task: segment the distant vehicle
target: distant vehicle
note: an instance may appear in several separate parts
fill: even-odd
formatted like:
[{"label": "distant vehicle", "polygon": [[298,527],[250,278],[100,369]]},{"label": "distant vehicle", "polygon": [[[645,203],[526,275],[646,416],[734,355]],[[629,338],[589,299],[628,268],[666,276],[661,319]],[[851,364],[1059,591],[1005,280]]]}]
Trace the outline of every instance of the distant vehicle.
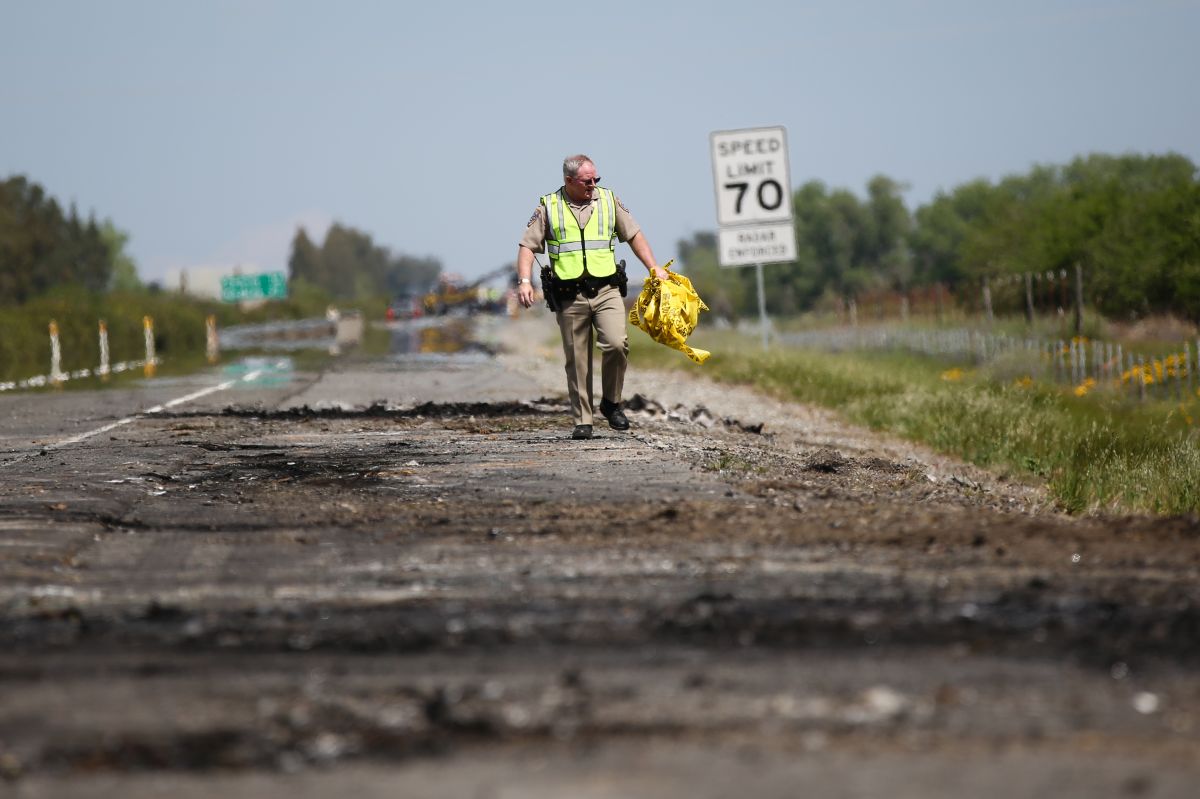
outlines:
[{"label": "distant vehicle", "polygon": [[425,315],[425,309],[423,303],[423,297],[415,294],[397,298],[386,309],[385,316],[388,321],[417,318]]}]

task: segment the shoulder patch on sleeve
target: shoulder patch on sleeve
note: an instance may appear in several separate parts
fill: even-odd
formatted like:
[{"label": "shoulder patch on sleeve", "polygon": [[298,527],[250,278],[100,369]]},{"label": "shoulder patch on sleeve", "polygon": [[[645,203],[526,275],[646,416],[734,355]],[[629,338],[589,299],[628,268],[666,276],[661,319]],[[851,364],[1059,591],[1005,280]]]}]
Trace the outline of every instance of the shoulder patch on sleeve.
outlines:
[{"label": "shoulder patch on sleeve", "polygon": [[629,210],[619,198],[614,195],[617,203],[623,211],[629,212]]},{"label": "shoulder patch on sleeve", "polygon": [[527,227],[531,226],[538,220],[539,216],[540,209],[535,209],[528,222],[527,223]]}]

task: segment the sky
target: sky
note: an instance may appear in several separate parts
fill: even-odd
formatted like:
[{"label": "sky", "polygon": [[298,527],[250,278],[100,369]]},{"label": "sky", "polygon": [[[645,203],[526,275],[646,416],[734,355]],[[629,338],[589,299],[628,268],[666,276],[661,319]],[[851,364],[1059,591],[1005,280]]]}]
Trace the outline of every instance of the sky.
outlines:
[{"label": "sky", "polygon": [[582,151],[635,216],[661,263],[674,256],[678,241],[717,227],[709,136],[712,131],[784,125],[793,190],[811,179],[863,195],[869,178],[882,173],[904,184],[910,209],[977,177],[993,180],[1091,153],[1183,154],[1200,165],[1200,0],[892,0],[689,2],[513,3],[263,0],[0,0],[0,178],[23,174],[63,203],[124,229],[142,279],[162,281],[184,268],[235,266],[245,272],[285,270],[292,238],[300,225],[318,242],[333,222],[360,229],[394,253],[438,257],[446,270],[475,277],[514,260],[521,234],[539,196],[560,186],[562,158]]}]

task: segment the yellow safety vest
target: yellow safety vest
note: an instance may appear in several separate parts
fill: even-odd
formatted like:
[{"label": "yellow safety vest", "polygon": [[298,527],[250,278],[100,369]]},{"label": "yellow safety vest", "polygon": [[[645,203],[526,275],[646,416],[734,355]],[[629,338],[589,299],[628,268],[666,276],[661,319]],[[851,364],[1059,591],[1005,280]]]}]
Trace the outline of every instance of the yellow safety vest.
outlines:
[{"label": "yellow safety vest", "polygon": [[615,248],[617,240],[615,235],[616,201],[612,191],[596,186],[595,191],[595,207],[582,231],[574,214],[568,206],[562,189],[542,197],[541,202],[545,208],[547,221],[546,238],[547,250],[556,275],[560,280],[576,280],[586,274],[595,277],[607,277],[616,273]]}]

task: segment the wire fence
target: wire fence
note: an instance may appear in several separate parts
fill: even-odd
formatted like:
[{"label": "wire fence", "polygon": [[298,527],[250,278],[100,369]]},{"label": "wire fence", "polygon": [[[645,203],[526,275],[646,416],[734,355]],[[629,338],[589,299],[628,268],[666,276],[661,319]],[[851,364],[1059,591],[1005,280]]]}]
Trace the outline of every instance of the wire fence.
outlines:
[{"label": "wire fence", "polygon": [[790,346],[834,352],[873,350],[905,351],[965,362],[974,367],[990,367],[999,376],[1022,382],[1047,381],[1070,388],[1080,397],[1095,390],[1111,389],[1137,400],[1155,399],[1184,401],[1200,395],[1200,339],[1179,342],[1171,351],[1153,355],[1131,352],[1122,343],[1077,337],[1062,340],[1015,336],[967,328],[917,329],[894,326],[855,327],[777,334],[778,342]]}]

